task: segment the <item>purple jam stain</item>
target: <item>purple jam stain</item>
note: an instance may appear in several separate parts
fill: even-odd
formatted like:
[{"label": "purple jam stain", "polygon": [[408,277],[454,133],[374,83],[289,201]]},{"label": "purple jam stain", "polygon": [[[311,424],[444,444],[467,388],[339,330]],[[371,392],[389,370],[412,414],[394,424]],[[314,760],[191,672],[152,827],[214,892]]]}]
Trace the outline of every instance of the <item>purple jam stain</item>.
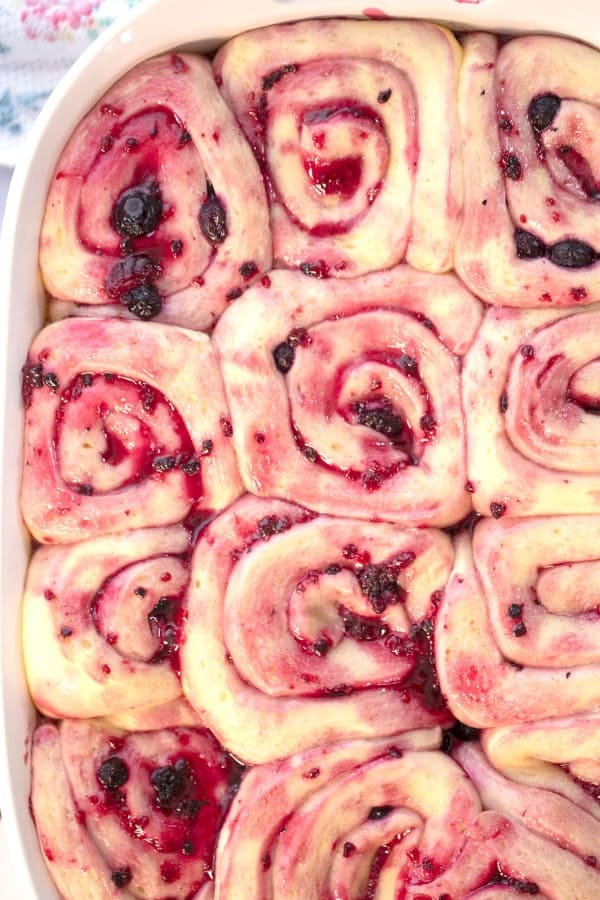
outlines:
[{"label": "purple jam stain", "polygon": [[362,156],[349,156],[348,157],[327,161],[307,157],[304,162],[305,169],[318,193],[327,196],[338,195],[345,200],[353,196],[360,183],[362,171]]},{"label": "purple jam stain", "polygon": [[369,120],[380,129],[384,129],[381,117],[371,108],[357,103],[351,99],[340,100],[338,104],[334,106],[327,104],[317,107],[313,107],[305,111],[302,117],[302,124],[309,126],[329,121],[329,120],[338,116]]},{"label": "purple jam stain", "polygon": [[279,83],[284,76],[288,74],[292,74],[297,72],[300,67],[296,64],[284,64],[267,75],[263,77],[262,84],[262,91],[269,91],[275,84]]},{"label": "purple jam stain", "polygon": [[26,364],[22,367],[21,374],[21,392],[23,404],[25,408],[29,408],[32,398],[34,390],[43,386],[43,365],[39,364]]}]

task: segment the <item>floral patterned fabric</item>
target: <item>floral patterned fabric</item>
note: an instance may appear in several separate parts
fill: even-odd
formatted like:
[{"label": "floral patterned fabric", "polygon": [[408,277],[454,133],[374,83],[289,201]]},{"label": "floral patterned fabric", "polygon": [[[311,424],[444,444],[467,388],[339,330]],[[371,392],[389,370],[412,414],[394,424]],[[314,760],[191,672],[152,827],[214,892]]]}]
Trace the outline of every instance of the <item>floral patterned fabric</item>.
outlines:
[{"label": "floral patterned fabric", "polygon": [[27,133],[49,94],[74,61],[99,34],[118,17],[137,4],[140,0],[0,0],[0,165],[13,166],[24,148]]}]

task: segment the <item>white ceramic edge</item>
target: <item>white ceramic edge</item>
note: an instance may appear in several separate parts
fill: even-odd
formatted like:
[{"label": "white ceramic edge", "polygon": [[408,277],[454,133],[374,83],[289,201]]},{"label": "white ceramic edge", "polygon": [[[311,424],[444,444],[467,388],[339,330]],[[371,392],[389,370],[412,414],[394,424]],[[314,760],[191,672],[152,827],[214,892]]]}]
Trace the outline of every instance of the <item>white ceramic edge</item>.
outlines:
[{"label": "white ceramic edge", "polygon": [[[16,168],[8,198],[0,248],[0,422],[3,426],[0,447],[0,546],[2,550],[0,570],[0,660],[2,671],[0,714],[0,805],[18,884],[3,884],[0,892],[13,900],[51,900],[58,896],[44,865],[28,809],[29,769],[26,760],[33,713],[23,678],[20,642],[20,597],[30,546],[17,512],[21,457],[20,369],[32,337],[42,324],[43,294],[35,263],[40,225],[47,188],[58,156],[72,129],[85,112],[119,76],[143,59],[173,47],[189,46],[208,51],[235,33],[266,24],[314,16],[361,15],[368,3],[329,0],[223,0],[207,8],[197,0],[151,0],[115,24],[94,43],[65,76],[44,107],[31,134],[28,152]],[[454,0],[383,0],[374,5],[393,16],[432,19],[454,25],[488,30],[563,33],[600,46],[600,21],[595,0],[571,0],[567,5],[554,0],[483,0],[479,3]]]}]

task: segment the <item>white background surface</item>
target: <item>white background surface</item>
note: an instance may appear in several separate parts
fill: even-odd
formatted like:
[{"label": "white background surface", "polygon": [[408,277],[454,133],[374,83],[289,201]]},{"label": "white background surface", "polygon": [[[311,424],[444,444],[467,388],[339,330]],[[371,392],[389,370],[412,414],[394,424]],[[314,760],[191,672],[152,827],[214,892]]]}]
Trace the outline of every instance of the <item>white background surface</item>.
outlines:
[{"label": "white background surface", "polygon": [[[16,876],[11,863],[8,851],[4,823],[0,818],[0,896],[6,900],[14,900],[17,896]],[[11,170],[0,165],[0,227],[2,222],[6,196],[10,180]],[[0,298],[0,302],[6,302],[6,298]]]}]

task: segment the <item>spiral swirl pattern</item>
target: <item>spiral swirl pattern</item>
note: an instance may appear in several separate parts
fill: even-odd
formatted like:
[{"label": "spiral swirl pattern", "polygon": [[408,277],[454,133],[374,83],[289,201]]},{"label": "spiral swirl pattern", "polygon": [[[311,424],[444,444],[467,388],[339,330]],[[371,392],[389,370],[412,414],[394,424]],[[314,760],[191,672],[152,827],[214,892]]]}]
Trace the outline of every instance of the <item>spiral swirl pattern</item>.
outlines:
[{"label": "spiral swirl pattern", "polygon": [[182,728],[134,734],[109,730],[94,722],[80,722],[66,719],[57,726],[43,722],[34,733],[32,752],[33,778],[31,802],[42,850],[62,897],[71,900],[82,897],[151,897],[163,900],[173,896],[206,898],[209,889],[217,834],[231,796],[229,785],[238,768],[207,731]]},{"label": "spiral swirl pattern", "polygon": [[463,378],[463,395],[467,428],[468,466],[474,506],[482,514],[518,516],[597,512],[600,493],[600,475],[597,462],[597,452],[600,445],[600,426],[597,414],[600,407],[600,369],[598,364],[600,313],[593,308],[577,312],[497,309],[488,311],[472,347],[466,355]]},{"label": "spiral swirl pattern", "polygon": [[268,187],[276,265],[301,268],[308,274],[349,277],[389,267],[405,259],[421,270],[438,272],[450,269],[461,212],[462,181],[455,98],[460,50],[451,33],[430,24],[411,22],[359,22],[333,20],[304,22],[261,29],[234,38],[218,52],[214,64],[224,95],[234,110],[260,162]]},{"label": "spiral swirl pattern", "polygon": [[581,900],[596,896],[600,883],[596,861],[586,850],[598,842],[599,817],[568,797],[555,798],[554,783],[533,792],[495,769],[478,743],[459,743],[453,750],[454,761],[435,750],[438,740],[432,731],[407,733],[394,742],[349,742],[318,748],[269,765],[256,767],[246,775],[228,814],[218,843],[215,891],[216,900],[240,896],[244,884],[247,900],[320,897],[434,900],[475,895],[487,900],[533,894],[551,900]]},{"label": "spiral swirl pattern", "polygon": [[598,575],[597,543],[600,536],[600,518],[594,515],[479,522],[474,531],[472,551],[467,537],[459,538],[454,570],[443,599],[436,624],[436,663],[442,689],[452,711],[460,720],[476,727],[514,725],[591,711],[600,705],[599,663],[600,621],[597,613]]},{"label": "spiral swirl pattern", "polygon": [[234,118],[217,89],[209,62],[198,56],[185,54],[159,57],[137,66],[112,87],[76,128],[59,161],[51,186],[41,235],[40,262],[45,284],[53,299],[52,316],[104,314],[151,318],[196,329],[208,329],[227,305],[252,280],[271,266],[271,243],[265,194],[258,166]]},{"label": "spiral swirl pattern", "polygon": [[480,322],[480,306],[453,276],[432,276],[402,267],[349,281],[321,282],[290,272],[272,272],[269,285],[254,286],[219,323],[213,334],[236,427],[233,438],[246,488],[257,495],[285,497],[321,512],[392,521],[410,525],[451,525],[472,508],[466,484],[465,443],[460,391],[459,358],[466,351]]},{"label": "spiral swirl pattern", "polygon": [[477,34],[464,38],[464,58],[460,75],[459,108],[464,141],[465,185],[464,217],[456,253],[456,268],[462,279],[479,296],[491,304],[522,307],[569,306],[600,300],[600,215],[597,204],[600,193],[600,155],[598,139],[600,53],[589,46],[557,37],[526,36],[501,44],[495,35]]},{"label": "spiral swirl pattern", "polygon": [[23,396],[25,407],[25,456],[21,495],[22,513],[32,535],[42,543],[62,543],[140,527],[178,523],[187,516],[225,507],[242,491],[231,441],[231,425],[222,387],[221,377],[207,336],[169,326],[109,319],[85,320],[69,319],[44,328],[34,340],[23,373]]},{"label": "spiral swirl pattern", "polygon": [[430,667],[432,620],[452,564],[452,548],[446,535],[429,529],[409,530],[381,523],[369,524],[341,518],[318,517],[290,503],[245,497],[219,516],[202,533],[194,552],[181,655],[183,689],[190,703],[223,744],[245,762],[265,762],[317,744],[349,737],[395,735],[406,730],[450,721]]},{"label": "spiral swirl pattern", "polygon": [[106,716],[146,706],[168,704],[181,695],[178,654],[182,621],[181,607],[189,579],[189,534],[182,526],[125,532],[117,543],[112,535],[63,547],[42,547],[35,553],[30,565],[23,603],[23,638],[26,669],[31,696],[41,712],[56,717]]}]

